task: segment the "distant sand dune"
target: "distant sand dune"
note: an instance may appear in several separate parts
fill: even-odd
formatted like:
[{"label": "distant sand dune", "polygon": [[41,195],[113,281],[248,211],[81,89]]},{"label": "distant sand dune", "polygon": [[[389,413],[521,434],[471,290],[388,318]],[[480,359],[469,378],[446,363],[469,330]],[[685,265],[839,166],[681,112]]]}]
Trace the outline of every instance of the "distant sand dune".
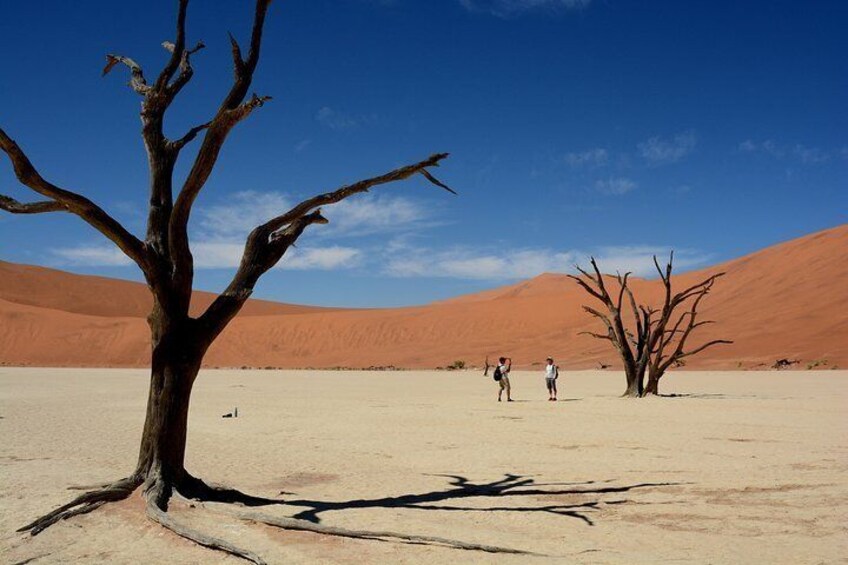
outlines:
[{"label": "distant sand dune", "polygon": [[[412,368],[432,368],[460,360],[479,366],[485,356],[506,352],[525,368],[551,354],[565,367],[588,368],[601,362],[615,366],[615,355],[605,343],[575,334],[598,326],[579,309],[588,299],[565,275],[544,274],[529,281],[424,306],[387,309],[329,309],[252,300],[210,350],[205,365],[228,367],[343,367],[394,366]],[[689,361],[688,368],[765,368],[781,358],[801,359],[801,368],[819,359],[828,362],[822,367],[848,367],[848,226],[844,225],[769,248],[725,264],[681,275],[674,280],[680,288],[719,270],[728,272],[704,302],[703,316],[720,322],[703,330],[692,342],[722,337],[736,341],[733,346],[715,347]],[[0,362],[13,365],[67,366],[146,366],[150,355],[145,317],[151,300],[142,284],[0,262]],[[661,288],[656,281],[635,279],[632,284],[638,298],[659,301]],[[193,310],[199,312],[211,300],[212,294],[196,292]]]}]

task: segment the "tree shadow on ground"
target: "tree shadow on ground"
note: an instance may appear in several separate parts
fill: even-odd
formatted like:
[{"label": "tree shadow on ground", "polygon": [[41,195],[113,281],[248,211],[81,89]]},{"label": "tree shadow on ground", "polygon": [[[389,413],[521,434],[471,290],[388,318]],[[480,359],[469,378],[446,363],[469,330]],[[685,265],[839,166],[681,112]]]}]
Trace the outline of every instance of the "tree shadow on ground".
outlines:
[{"label": "tree shadow on ground", "polygon": [[[320,524],[322,513],[353,509],[378,508],[395,508],[434,511],[493,512],[545,513],[578,519],[589,525],[594,525],[594,521],[586,514],[600,510],[604,505],[622,504],[630,502],[626,499],[604,500],[604,495],[625,493],[637,489],[674,485],[680,483],[640,483],[625,485],[614,485],[612,480],[569,483],[538,483],[531,477],[506,473],[502,479],[490,482],[476,483],[460,475],[435,475],[449,478],[450,488],[420,493],[413,493],[390,497],[336,501],[325,501],[302,499],[287,499],[285,505],[306,507],[292,518]],[[578,500],[573,503],[512,505],[493,504],[484,506],[475,506],[444,504],[452,501],[490,498],[497,499],[512,497],[550,497],[555,496],[592,497],[589,501]]]},{"label": "tree shadow on ground", "polygon": [[[640,504],[647,503],[614,496],[636,490],[685,484],[678,482],[644,483],[617,485],[614,480],[575,482],[539,483],[530,476],[507,474],[497,481],[475,483],[460,475],[440,474],[435,476],[448,478],[450,487],[438,490],[367,499],[355,499],[335,501],[300,499],[275,499],[256,497],[228,488],[198,482],[195,496],[202,501],[235,503],[247,506],[285,505],[293,510],[298,507],[305,508],[290,517],[252,512],[235,514],[239,519],[283,529],[356,539],[419,545],[430,545],[491,553],[533,555],[543,555],[529,550],[488,545],[434,536],[394,531],[352,529],[321,524],[322,515],[328,512],[356,509],[404,509],[434,511],[535,513],[550,514],[576,519],[591,527],[595,523],[588,515],[607,506],[631,503]],[[529,499],[527,503],[507,504],[508,496]],[[216,548],[228,542],[211,538],[204,538]],[[493,499],[490,504],[480,506],[479,502]],[[455,502],[463,500],[470,502],[466,505]],[[469,504],[477,500],[477,505]]]},{"label": "tree shadow on ground", "polygon": [[687,398],[710,399],[718,399],[731,398],[728,395],[720,393],[663,393],[656,395],[662,398]]}]

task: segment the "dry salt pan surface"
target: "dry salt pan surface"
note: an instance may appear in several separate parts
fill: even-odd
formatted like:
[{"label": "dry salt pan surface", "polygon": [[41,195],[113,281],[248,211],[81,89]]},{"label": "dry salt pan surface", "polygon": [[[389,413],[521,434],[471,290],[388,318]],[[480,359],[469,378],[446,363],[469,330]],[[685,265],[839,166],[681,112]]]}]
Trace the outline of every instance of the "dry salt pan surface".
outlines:
[{"label": "dry salt pan surface", "polygon": [[[270,563],[629,563],[684,562],[709,563],[836,563],[848,556],[848,415],[848,371],[804,372],[684,372],[667,376],[664,391],[678,396],[637,400],[618,398],[624,378],[616,372],[572,372],[560,376],[560,402],[549,402],[539,373],[515,373],[512,379],[516,403],[497,403],[495,382],[476,373],[396,372],[203,371],[196,385],[191,412],[187,469],[203,478],[287,502],[260,510],[278,516],[295,516],[333,526],[403,532],[513,548],[539,554],[508,556],[375,540],[357,540],[278,530],[238,520],[225,505],[174,503],[171,510],[178,519],[254,551]],[[102,482],[125,476],[133,467],[144,414],[147,378],[142,370],[42,369],[0,369],[0,552],[4,563],[243,563],[184,541],[146,519],[138,496],[56,525],[32,539],[13,530],[74,496],[67,486]],[[237,405],[239,418],[222,419]]]}]

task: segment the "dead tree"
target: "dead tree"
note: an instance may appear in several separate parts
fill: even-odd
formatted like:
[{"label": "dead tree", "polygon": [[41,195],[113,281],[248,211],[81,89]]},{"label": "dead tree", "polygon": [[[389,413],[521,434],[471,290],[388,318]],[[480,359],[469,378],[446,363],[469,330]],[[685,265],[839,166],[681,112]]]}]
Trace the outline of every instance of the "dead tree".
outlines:
[{"label": "dead tree", "polygon": [[[187,539],[258,563],[263,561],[253,553],[183,526],[167,513],[169,501],[175,492],[193,499],[223,501],[258,500],[233,490],[211,486],[190,474],[184,467],[190,394],[207,349],[248,300],[259,278],[278,263],[310,225],[328,223],[319,209],[375,187],[421,174],[428,182],[451,191],[428,171],[448,156],[438,152],[422,161],[309,198],[252,230],[246,241],[243,257],[229,285],[199,317],[189,315],[194,273],[193,260],[187,229],[193,205],[207,182],[230,132],[271,98],[248,93],[259,62],[263,31],[270,0],[256,0],[250,40],[245,53],[232,34],[230,40],[235,78],[214,115],[176,138],[166,137],[163,125],[168,108],[193,77],[193,56],[205,46],[200,42],[188,47],[186,35],[187,0],[179,0],[174,42],[162,43],[169,55],[166,64],[154,80],[149,81],[141,66],[129,57],[109,53],[103,75],[121,65],[130,71],[130,88],[141,97],[141,133],[149,164],[149,203],[146,234],[142,239],[131,233],[102,208],[79,193],[61,187],[43,178],[21,147],[0,128],[0,148],[8,156],[19,182],[45,198],[41,202],[21,203],[7,196],[0,197],[0,209],[17,214],[67,212],[78,216],[118,246],[141,269],[154,300],[148,319],[152,345],[151,376],[146,414],[136,466],[127,477],[84,494],[20,529],[35,535],[58,521],[91,511],[108,502],[122,500],[141,487],[150,518]],[[183,149],[198,137],[199,149],[184,180],[174,179],[174,169]],[[299,529],[310,529],[310,524],[298,524]]]},{"label": "dead tree", "polygon": [[[583,306],[584,311],[599,319],[606,327],[607,333],[580,332],[596,338],[610,341],[617,351],[624,367],[626,379],[625,397],[638,397],[659,393],[659,381],[670,367],[682,365],[684,358],[698,353],[714,345],[733,343],[726,340],[712,340],[690,350],[685,349],[687,340],[696,328],[715,322],[709,320],[699,321],[697,309],[703,299],[711,290],[716,280],[726,273],[715,274],[675,295],[672,290],[673,251],[665,268],[661,268],[655,255],[653,261],[664,286],[664,297],[660,309],[638,304],[627,282],[631,273],[617,274],[614,278],[618,286],[615,299],[608,289],[606,282],[594,258],[589,259],[593,269],[593,274],[577,267],[581,276],[569,275],[589,294],[603,304],[606,312],[587,306]],[[624,321],[624,311],[629,309],[634,321],[630,325]],[[681,307],[685,307],[685,311],[676,315]]]}]

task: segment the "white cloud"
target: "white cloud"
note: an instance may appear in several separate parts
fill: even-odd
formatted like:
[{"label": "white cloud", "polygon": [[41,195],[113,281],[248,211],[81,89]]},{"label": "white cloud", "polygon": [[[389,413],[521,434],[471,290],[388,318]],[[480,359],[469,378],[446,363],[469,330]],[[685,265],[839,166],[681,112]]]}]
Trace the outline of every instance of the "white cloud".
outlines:
[{"label": "white cloud", "polygon": [[805,146],[797,143],[793,149],[793,154],[804,163],[809,164],[823,163],[830,159],[830,155],[818,148]]},{"label": "white cloud", "polygon": [[390,232],[402,229],[406,230],[419,225],[432,215],[418,202],[404,197],[379,195],[366,198],[357,198],[346,200],[334,205],[325,208],[321,211],[330,221],[328,228],[324,231],[328,236],[345,235],[364,235],[383,232]]},{"label": "white cloud", "polygon": [[191,246],[195,268],[202,269],[234,268],[238,266],[244,249],[244,242],[239,243],[223,241],[199,241],[192,242]]},{"label": "white cloud", "polygon": [[[590,254],[579,250],[522,249],[488,253],[466,248],[457,248],[445,251],[436,251],[423,248],[405,247],[396,249],[396,253],[387,261],[384,271],[387,275],[399,277],[439,277],[484,280],[513,280],[529,278],[547,272],[575,272],[574,264],[587,265]],[[670,248],[651,246],[619,246],[600,248],[593,254],[604,272],[611,273],[616,271],[631,272],[638,276],[651,276],[655,274],[652,256],[657,255],[661,262],[668,256]],[[679,270],[703,264],[710,258],[705,254],[690,250],[679,250],[675,256],[675,266]]]},{"label": "white cloud", "polygon": [[759,152],[768,154],[777,157],[781,157],[785,154],[784,150],[780,149],[774,141],[770,139],[765,140],[761,142],[756,142],[750,139],[747,139],[739,144],[738,149],[740,152],[749,153],[755,153]]},{"label": "white cloud", "polygon": [[608,151],[603,148],[596,148],[578,152],[570,152],[565,155],[564,160],[567,164],[573,167],[590,166],[599,166],[607,163],[609,156]]},{"label": "white cloud", "polygon": [[738,151],[745,153],[758,153],[768,155],[775,158],[780,158],[789,157],[794,158],[804,164],[817,164],[824,163],[830,160],[832,156],[831,152],[823,150],[817,147],[809,147],[802,144],[796,144],[790,147],[777,143],[770,139],[759,142],[748,139],[738,144]]},{"label": "white cloud", "polygon": [[77,246],[53,249],[52,253],[60,258],[60,263],[69,265],[82,266],[124,266],[132,264],[132,260],[128,257],[117,247],[105,245],[79,245]]},{"label": "white cloud", "polygon": [[292,207],[292,201],[286,196],[278,192],[263,192],[250,190],[238,192],[229,196],[226,202],[210,206],[199,206],[195,212],[201,237],[207,239],[219,239],[238,236],[243,238],[255,227],[288,210]]},{"label": "white cloud", "polygon": [[364,254],[358,249],[340,246],[331,246],[320,248],[294,248],[289,251],[278,266],[277,268],[293,270],[331,270],[352,268],[360,264]]},{"label": "white cloud", "polygon": [[756,143],[749,139],[739,143],[738,150],[742,152],[752,152],[756,151],[758,147]]},{"label": "white cloud", "polygon": [[697,142],[695,134],[691,130],[677,135],[670,139],[666,139],[659,137],[653,137],[637,145],[639,152],[643,158],[653,164],[664,164],[677,162],[693,150]]},{"label": "white cloud", "polygon": [[488,13],[500,17],[508,17],[530,11],[545,11],[554,12],[586,8],[592,0],[459,0],[460,4],[469,11]]},{"label": "white cloud", "polygon": [[622,195],[631,191],[637,188],[638,184],[629,178],[621,177],[609,177],[609,178],[596,181],[595,188],[598,192],[608,195]]},{"label": "white cloud", "polygon": [[[361,251],[354,248],[338,246],[326,247],[294,247],[289,249],[276,268],[287,270],[331,270],[345,268],[350,268],[358,264],[362,255]],[[196,268],[204,269],[221,268],[234,268],[239,265],[244,247],[242,243],[214,242],[198,242],[192,246],[195,264]]]},{"label": "white cloud", "polygon": [[[368,197],[355,197],[323,208],[322,212],[330,221],[330,225],[314,232],[322,237],[330,237],[342,235],[359,236],[383,232],[389,232],[421,226],[432,214],[423,206],[416,201],[402,196],[376,195]],[[288,195],[278,192],[243,191],[232,195],[227,201],[210,206],[198,207],[196,214],[198,218],[199,240],[242,240],[253,228],[290,209],[297,202]]]},{"label": "white cloud", "polygon": [[320,108],[316,114],[315,119],[323,125],[331,129],[338,130],[350,129],[359,126],[361,120],[345,114],[327,106]]}]

